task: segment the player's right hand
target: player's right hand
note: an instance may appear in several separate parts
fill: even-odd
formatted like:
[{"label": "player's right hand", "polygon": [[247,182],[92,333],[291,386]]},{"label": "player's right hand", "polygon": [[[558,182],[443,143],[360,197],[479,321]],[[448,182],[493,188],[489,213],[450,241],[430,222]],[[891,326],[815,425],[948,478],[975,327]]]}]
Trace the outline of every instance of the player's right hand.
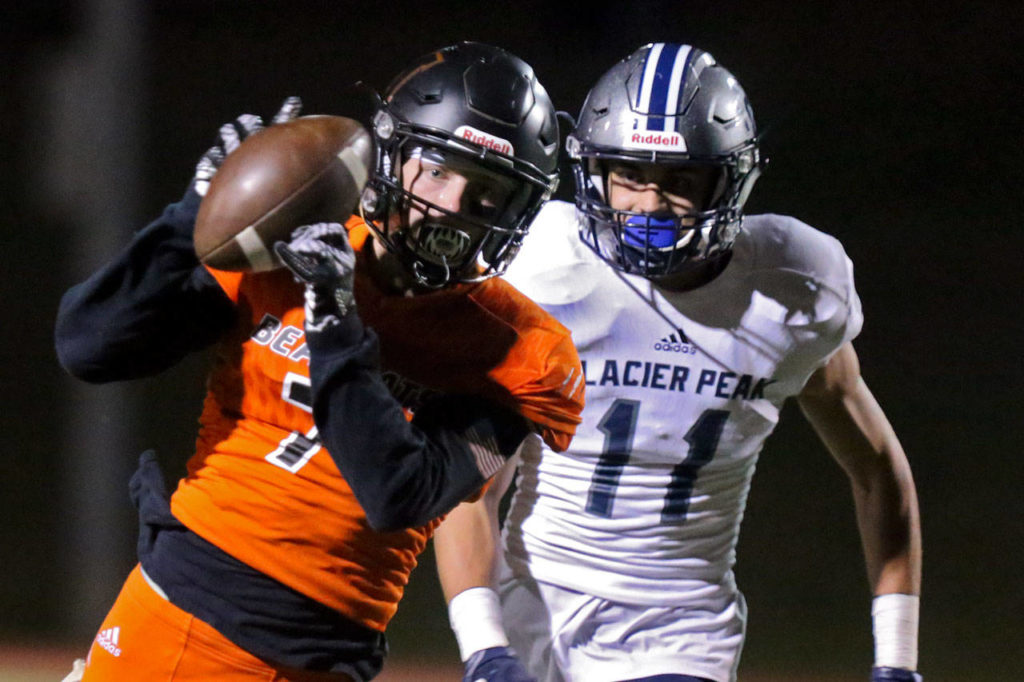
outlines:
[{"label": "player's right hand", "polygon": [[293,233],[289,242],[277,242],[274,246],[276,255],[298,280],[306,285],[305,323],[308,330],[319,331],[351,312],[355,308],[354,291],[355,254],[348,240],[347,231],[340,223],[318,223],[297,228]]},{"label": "player's right hand", "polygon": [[[217,142],[202,155],[197,163],[193,180],[190,186],[193,191],[201,197],[205,196],[211,180],[227,156],[237,148],[245,138],[265,127],[261,117],[253,114],[242,114],[233,121],[222,125],[219,130]],[[271,121],[272,125],[293,120],[299,115],[302,105],[301,99],[295,95],[285,99],[281,107]]]},{"label": "player's right hand", "polygon": [[528,674],[511,647],[492,647],[475,652],[465,663],[465,673],[461,682],[536,682],[536,679]]},{"label": "player's right hand", "polygon": [[884,667],[875,667],[872,669],[871,682],[923,682],[923,677],[917,672],[900,668]]}]

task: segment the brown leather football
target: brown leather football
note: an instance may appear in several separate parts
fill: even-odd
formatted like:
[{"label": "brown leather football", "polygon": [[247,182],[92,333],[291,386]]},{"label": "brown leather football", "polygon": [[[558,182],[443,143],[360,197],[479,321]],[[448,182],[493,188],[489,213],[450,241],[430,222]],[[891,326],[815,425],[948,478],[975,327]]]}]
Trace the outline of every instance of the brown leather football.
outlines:
[{"label": "brown leather football", "polygon": [[373,166],[373,144],[371,136],[359,122],[347,117],[319,115],[301,117],[289,122],[270,126],[248,137],[225,160],[214,176],[200,206],[194,233],[195,250],[201,262],[216,269],[238,271],[265,271],[281,266],[272,249],[276,241],[288,241],[294,228],[317,222],[345,222],[352,213]]}]

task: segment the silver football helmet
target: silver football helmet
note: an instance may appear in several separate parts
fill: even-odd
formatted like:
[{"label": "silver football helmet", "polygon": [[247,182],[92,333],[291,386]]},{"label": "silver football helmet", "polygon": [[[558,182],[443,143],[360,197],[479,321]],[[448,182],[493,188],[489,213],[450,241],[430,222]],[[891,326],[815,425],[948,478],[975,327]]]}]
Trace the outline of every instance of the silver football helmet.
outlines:
[{"label": "silver football helmet", "polygon": [[[575,203],[582,214],[581,237],[603,260],[624,271],[654,278],[671,274],[730,250],[741,228],[743,206],[762,168],[753,111],[739,82],[707,52],[688,45],[657,43],[645,45],[607,71],[590,91],[567,145],[576,185]],[[613,209],[608,202],[608,171],[611,164],[642,163],[693,165],[713,168],[713,190],[703,206],[684,216],[665,211],[657,214]]]}]

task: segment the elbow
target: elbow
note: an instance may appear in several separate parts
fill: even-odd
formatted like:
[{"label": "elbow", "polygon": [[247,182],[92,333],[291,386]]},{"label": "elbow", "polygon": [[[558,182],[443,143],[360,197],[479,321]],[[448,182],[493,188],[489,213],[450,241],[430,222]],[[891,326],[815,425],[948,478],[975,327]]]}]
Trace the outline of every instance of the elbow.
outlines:
[{"label": "elbow", "polygon": [[384,533],[422,527],[446,515],[472,494],[472,490],[451,491],[437,499],[410,503],[405,496],[395,496],[391,502],[373,505],[363,505],[368,525],[375,531]]},{"label": "elbow", "polygon": [[379,481],[373,486],[361,486],[357,483],[352,486],[363,509],[369,526],[377,532],[391,532],[424,526],[447,513],[466,497],[470,491],[441,484],[434,486],[415,485],[412,480]]},{"label": "elbow", "polygon": [[383,504],[364,506],[364,510],[368,524],[372,530],[381,533],[396,532],[425,525],[435,517],[420,512],[400,503],[395,504]]},{"label": "elbow", "polygon": [[150,376],[170,366],[182,356],[178,353],[172,353],[166,348],[133,338],[125,339],[107,333],[102,328],[98,329],[94,326],[73,328],[62,326],[58,320],[55,336],[55,348],[58,362],[69,375],[88,383],[97,384],[134,379]]},{"label": "elbow", "polygon": [[62,360],[61,365],[70,375],[79,380],[92,384],[101,384],[116,380],[109,373],[99,366],[82,363],[77,364],[71,363],[69,364]]},{"label": "elbow", "polygon": [[390,516],[385,516],[381,517],[374,515],[367,514],[368,524],[372,530],[378,533],[387,533],[398,532],[410,528],[418,527],[414,524],[406,524],[397,518]]},{"label": "elbow", "polygon": [[[415,485],[415,480],[400,469],[379,467],[369,463],[359,466],[343,457],[335,460],[361,508],[367,524],[374,531],[382,533],[399,531],[424,525],[433,518],[429,505],[425,503],[421,488]],[[349,449],[343,446],[329,449],[332,453],[345,453]],[[321,437],[326,436],[329,432],[321,431]]]},{"label": "elbow", "polygon": [[63,337],[58,330],[56,345],[56,351],[58,362],[67,373],[76,378],[89,383],[102,383],[109,380],[107,373],[103,371],[102,363],[98,362],[96,353],[85,343],[78,339],[71,339]]},{"label": "elbow", "polygon": [[139,369],[138,352],[132,353],[133,349],[114,344],[100,331],[91,330],[86,333],[70,333],[58,323],[55,336],[55,348],[58,361],[62,368],[73,377],[91,384],[99,384],[146,376],[145,372]]},{"label": "elbow", "polygon": [[62,307],[55,322],[54,337],[55,349],[58,361],[62,368],[68,373],[76,378],[93,383],[98,380],[95,376],[96,363],[92,360],[95,354],[93,344],[89,343],[88,335],[81,333],[85,327],[76,322],[75,316],[66,312]]}]

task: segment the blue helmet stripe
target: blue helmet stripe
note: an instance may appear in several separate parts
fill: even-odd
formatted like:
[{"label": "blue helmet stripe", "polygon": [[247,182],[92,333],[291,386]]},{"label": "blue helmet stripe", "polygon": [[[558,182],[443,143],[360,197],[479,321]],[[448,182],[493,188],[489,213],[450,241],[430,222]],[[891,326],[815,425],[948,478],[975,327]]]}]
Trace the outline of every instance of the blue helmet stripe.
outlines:
[{"label": "blue helmet stripe", "polygon": [[648,109],[647,130],[666,130],[666,116],[670,114],[668,109],[669,101],[669,93],[672,83],[673,68],[680,49],[680,45],[670,44],[665,44],[658,59],[651,88],[650,104]]}]

